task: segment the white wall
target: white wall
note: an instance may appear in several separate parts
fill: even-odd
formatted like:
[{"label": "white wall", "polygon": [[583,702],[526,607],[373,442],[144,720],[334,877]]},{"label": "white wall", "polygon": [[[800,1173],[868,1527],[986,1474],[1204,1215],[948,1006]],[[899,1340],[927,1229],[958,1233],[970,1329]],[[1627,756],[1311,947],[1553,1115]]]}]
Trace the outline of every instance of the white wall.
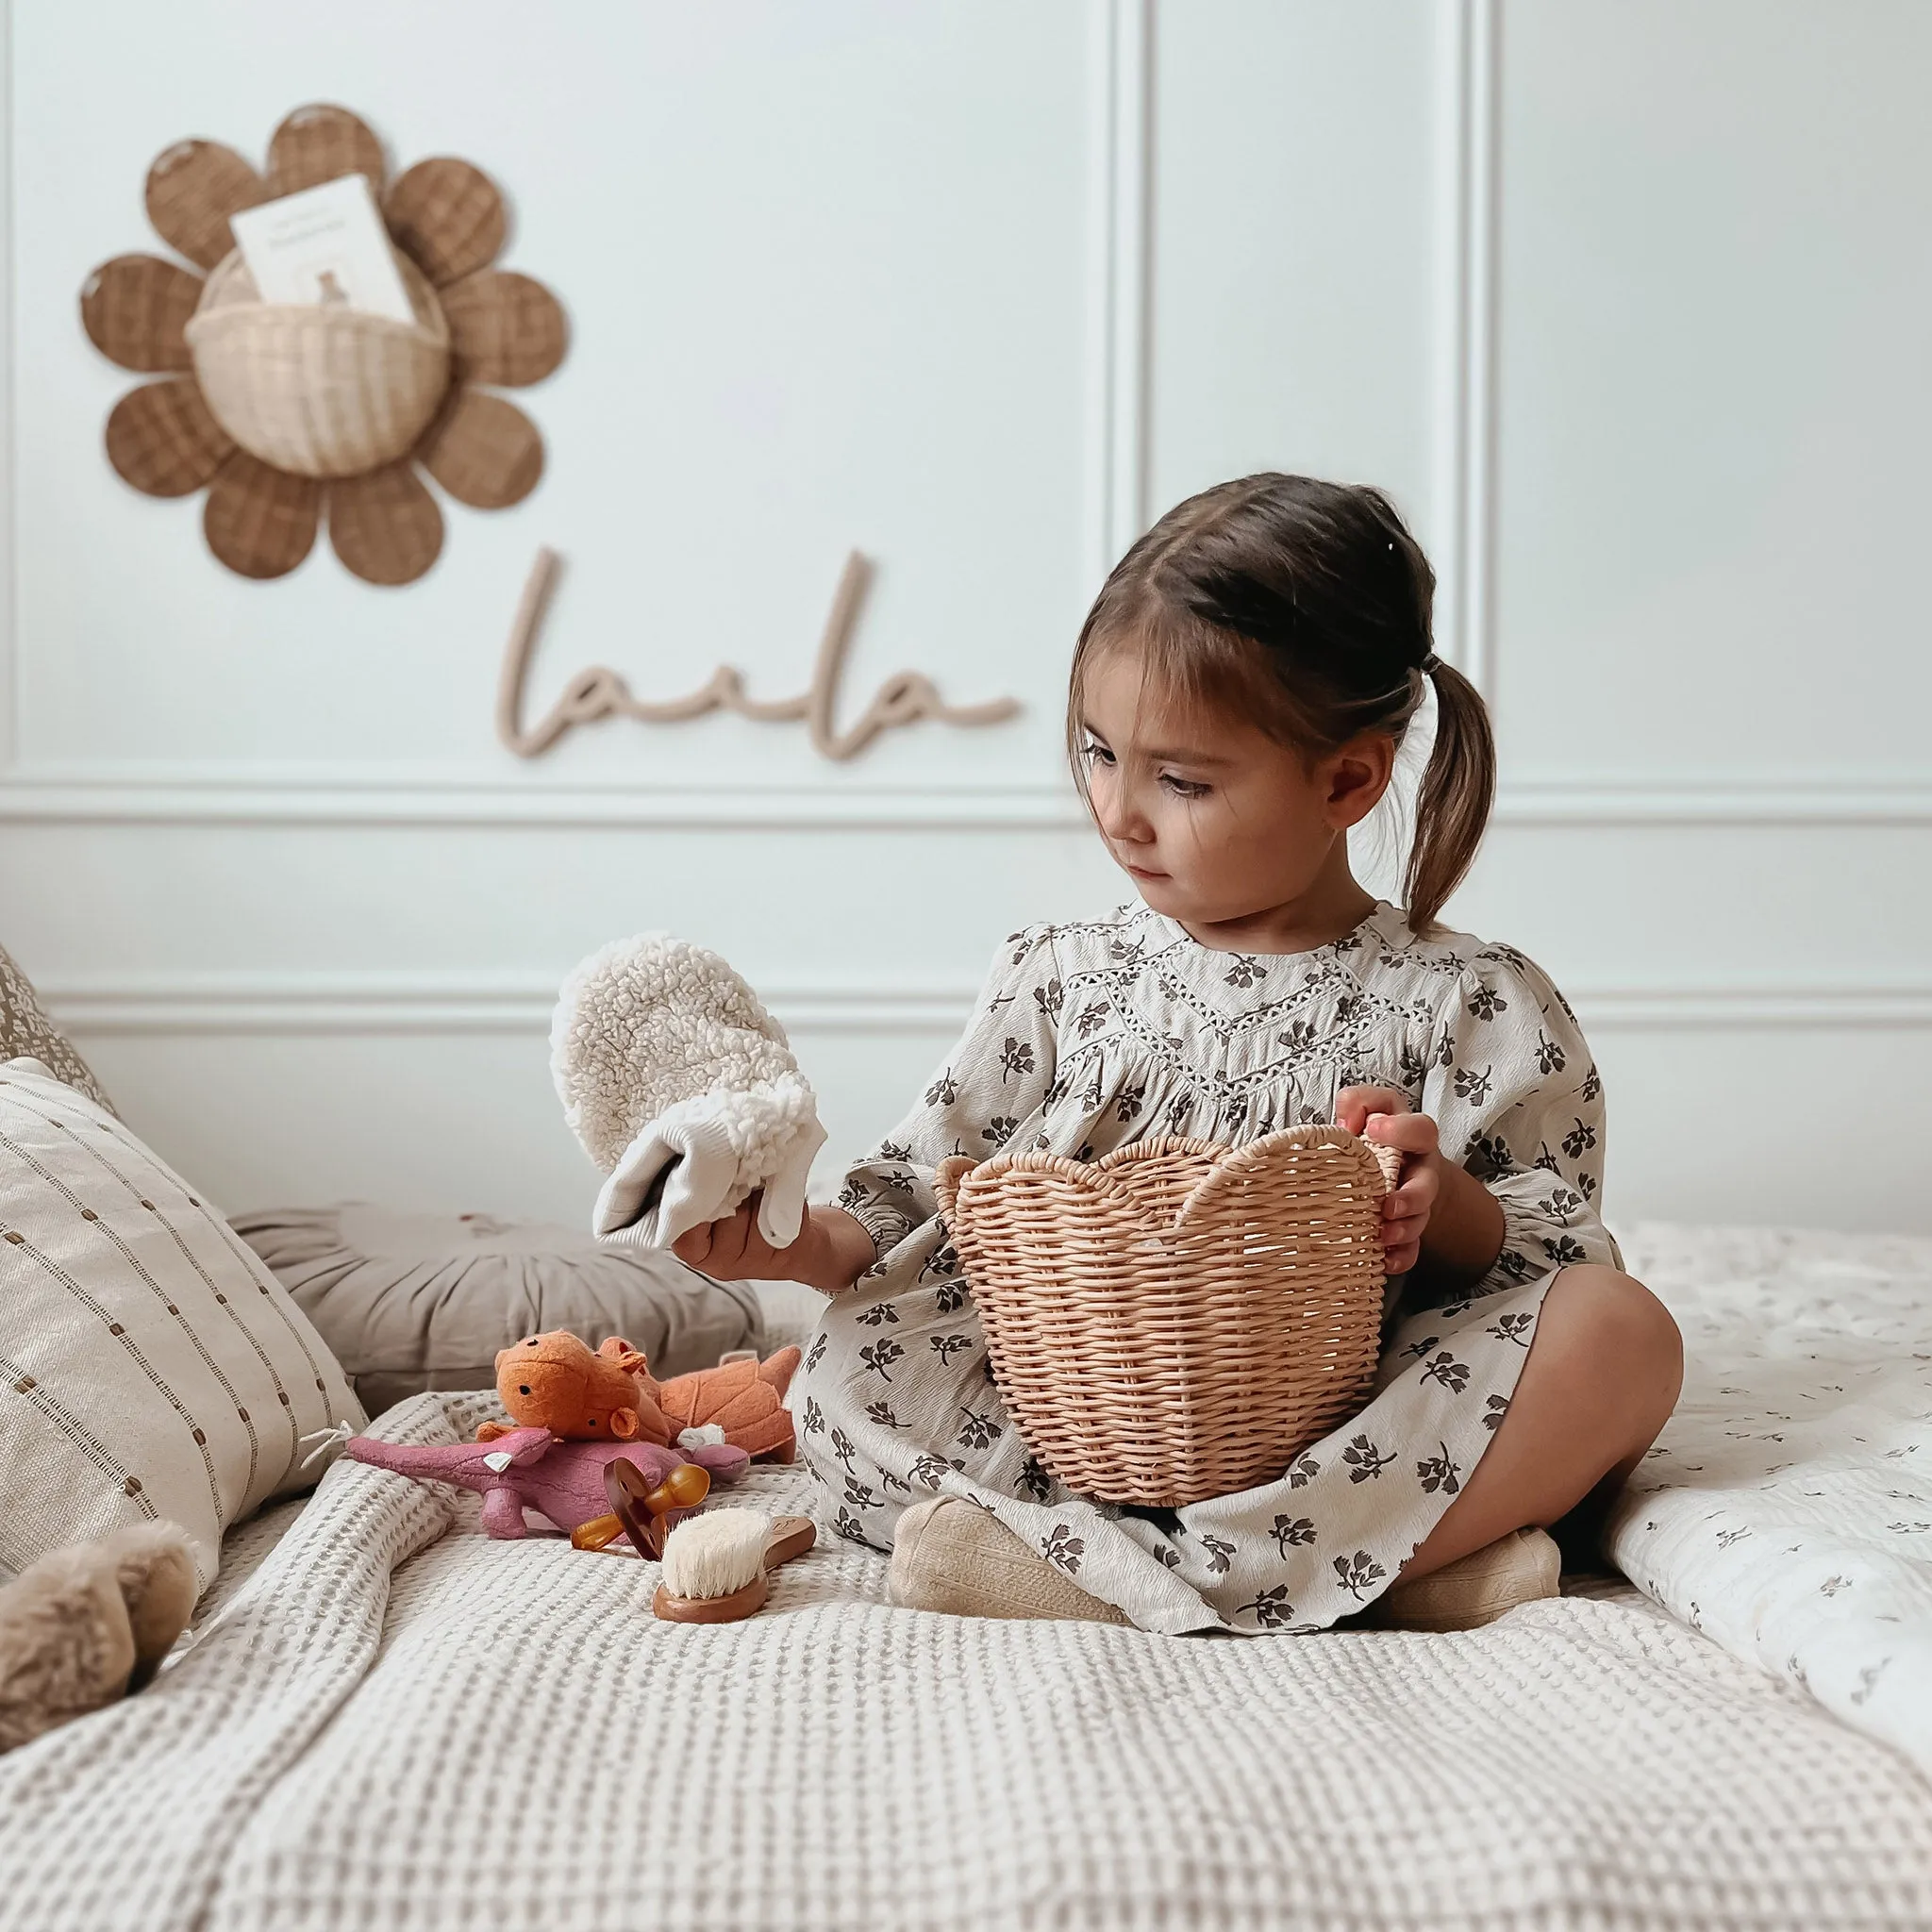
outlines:
[{"label": "white wall", "polygon": [[[1000,935],[1113,893],[1058,771],[1058,696],[1073,629],[1105,566],[1152,512],[1220,476],[1269,465],[1383,481],[1411,512],[1443,575],[1441,643],[1495,703],[1507,786],[1491,843],[1454,916],[1541,957],[1577,1001],[1611,1088],[1611,1213],[1932,1228],[1915,1145],[1932,1128],[1924,541],[1932,138],[1913,88],[1932,54],[1932,13],[1910,0],[844,0],[705,8],[603,0],[534,17],[508,0],[345,1],[318,9],[14,4],[10,25],[9,585],[0,694],[0,935],[37,976],[137,1124],[229,1205],[359,1194],[578,1218],[594,1178],[561,1126],[543,1064],[549,990],[578,955],[614,933],[666,926],[720,947],[791,1022],[841,1150],[880,1132],[939,1056]],[[280,584],[244,584],[208,558],[193,505],[136,497],[107,468],[99,428],[127,382],[85,342],[75,297],[99,259],[152,248],[139,192],[152,156],[192,132],[258,154],[280,115],[309,98],[355,107],[408,162],[454,151],[491,172],[516,210],[507,262],[545,279],[572,313],[569,359],[525,400],[550,450],[544,483],[511,512],[449,511],[443,559],[413,589],[373,591],[318,554]],[[763,694],[798,689],[845,549],[878,559],[845,702],[909,665],[961,702],[1013,692],[1024,716],[980,733],[923,724],[833,770],[789,725],[604,724],[525,765],[491,736],[495,660],[537,545],[568,560],[533,682],[539,701],[592,660],[663,696],[736,661]]]}]

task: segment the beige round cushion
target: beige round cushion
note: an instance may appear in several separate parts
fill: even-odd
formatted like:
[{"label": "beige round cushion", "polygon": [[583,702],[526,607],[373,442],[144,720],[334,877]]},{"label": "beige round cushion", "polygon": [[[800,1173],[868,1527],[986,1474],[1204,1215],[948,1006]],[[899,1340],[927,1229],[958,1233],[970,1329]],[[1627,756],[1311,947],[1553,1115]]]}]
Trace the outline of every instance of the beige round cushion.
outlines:
[{"label": "beige round cushion", "polygon": [[621,1335],[643,1351],[659,1377],[712,1365],[724,1351],[765,1346],[759,1300],[750,1284],[715,1283],[663,1251],[609,1248],[562,1225],[504,1221],[488,1215],[408,1213],[362,1203],[242,1214],[231,1224],[293,1296],[354,1379],[358,1395],[372,1415],[420,1391],[491,1388],[496,1352],[531,1333],[568,1328],[594,1346],[609,1335]]}]

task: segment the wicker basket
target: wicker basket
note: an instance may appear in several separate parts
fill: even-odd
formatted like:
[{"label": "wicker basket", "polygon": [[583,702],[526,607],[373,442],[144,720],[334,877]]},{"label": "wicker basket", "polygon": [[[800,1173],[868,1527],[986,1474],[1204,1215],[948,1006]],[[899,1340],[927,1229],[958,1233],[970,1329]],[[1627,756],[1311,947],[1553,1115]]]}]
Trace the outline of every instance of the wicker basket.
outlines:
[{"label": "wicker basket", "polygon": [[1169,1507],[1243,1490],[1280,1475],[1302,1449],[1361,1407],[1376,1371],[1383,1301],[1381,1204],[1400,1158],[1339,1127],[1315,1125],[1276,1132],[1235,1150],[1177,1136],[1128,1145],[1091,1164],[1041,1153],[942,1163],[937,1195],[979,1310],[994,1374],[1020,1432],[1044,1465],[1071,1490],[1109,1502]]},{"label": "wicker basket", "polygon": [[237,251],[214,269],[185,332],[199,383],[215,420],[242,448],[277,470],[313,477],[340,477],[366,473],[405,456],[431,423],[450,384],[450,328],[434,290],[414,264],[398,252],[397,261],[419,321],[414,325],[341,307],[264,305]]}]

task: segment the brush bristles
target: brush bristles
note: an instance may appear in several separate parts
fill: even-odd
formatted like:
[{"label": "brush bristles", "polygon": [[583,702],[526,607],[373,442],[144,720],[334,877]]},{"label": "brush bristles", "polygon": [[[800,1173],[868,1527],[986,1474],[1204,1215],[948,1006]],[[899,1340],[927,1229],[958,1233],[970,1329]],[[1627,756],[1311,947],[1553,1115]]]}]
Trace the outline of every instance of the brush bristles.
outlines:
[{"label": "brush bristles", "polygon": [[662,1557],[662,1585],[669,1595],[685,1599],[703,1600],[729,1595],[753,1582],[761,1572],[772,1522],[761,1511],[727,1507],[707,1511],[679,1523],[669,1532]]}]

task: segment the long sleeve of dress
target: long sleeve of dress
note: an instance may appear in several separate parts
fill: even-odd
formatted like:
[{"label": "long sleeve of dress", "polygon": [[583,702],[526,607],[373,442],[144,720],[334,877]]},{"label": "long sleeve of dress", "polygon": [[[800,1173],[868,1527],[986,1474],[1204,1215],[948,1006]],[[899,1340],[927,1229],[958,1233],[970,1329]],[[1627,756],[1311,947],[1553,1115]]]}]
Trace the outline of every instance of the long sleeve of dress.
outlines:
[{"label": "long sleeve of dress", "polygon": [[1546,974],[1518,952],[1499,945],[1469,957],[1450,996],[1439,1012],[1434,1048],[1424,1084],[1423,1109],[1438,1122],[1442,1151],[1491,1190],[1502,1207],[1506,1229],[1498,1261],[1472,1292],[1485,1295],[1574,1262],[1622,1263],[1600,1215],[1605,1118],[1602,1082],[1574,1015]]},{"label": "long sleeve of dress", "polygon": [[1056,1032],[1063,995],[1049,928],[1036,925],[1010,936],[995,958],[964,1034],[903,1122],[849,1173],[835,1200],[867,1227],[880,1261],[939,1214],[932,1179],[940,1161],[958,1154],[983,1160],[1009,1147],[1032,1143],[1058,1064]]}]

